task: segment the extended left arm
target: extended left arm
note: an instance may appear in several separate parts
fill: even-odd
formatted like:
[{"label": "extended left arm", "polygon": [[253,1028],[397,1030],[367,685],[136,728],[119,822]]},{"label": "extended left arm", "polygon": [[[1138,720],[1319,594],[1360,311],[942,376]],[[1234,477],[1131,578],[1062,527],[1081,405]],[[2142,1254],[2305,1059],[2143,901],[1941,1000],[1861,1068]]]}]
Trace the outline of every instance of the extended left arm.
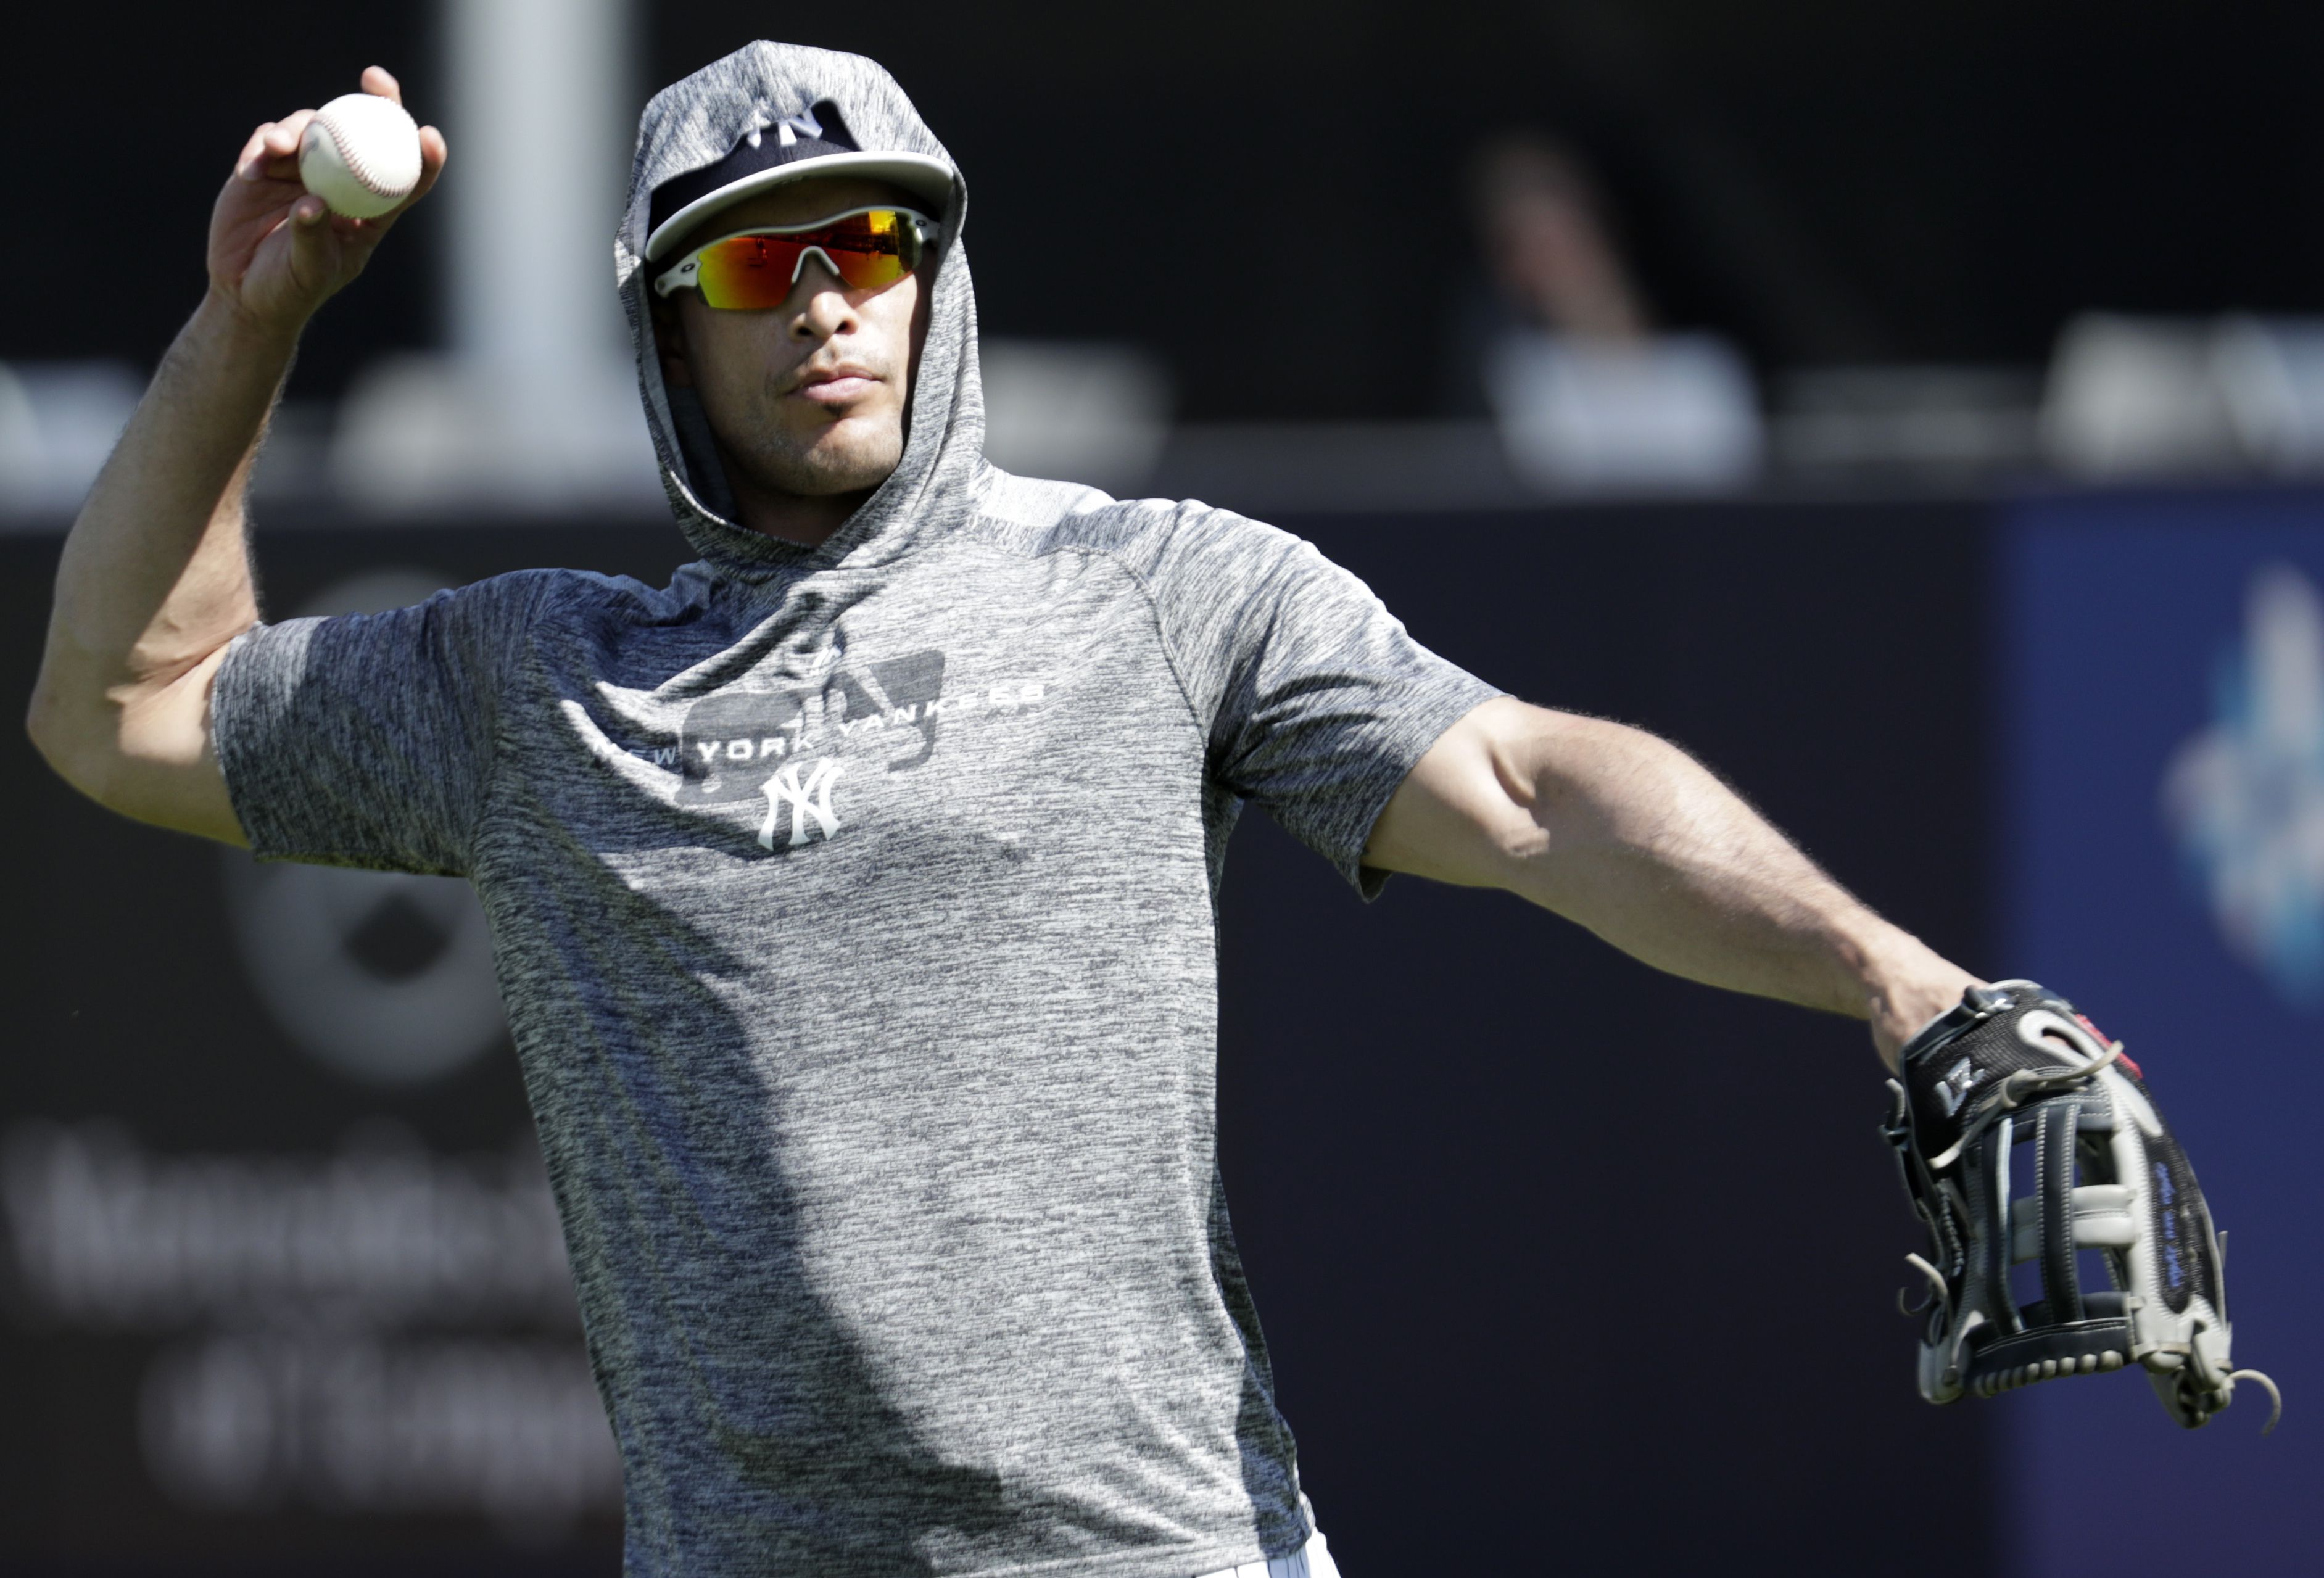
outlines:
[{"label": "extended left arm", "polygon": [[1893,1068],[1899,1046],[1977,980],[1854,899],[1707,771],[1670,743],[1634,728],[1498,699],[1479,707],[1445,734],[1418,763],[1379,817],[1366,849],[1365,864],[1458,884],[1505,888],[1579,924],[1647,964],[1696,981],[1869,1020],[1878,1054]]}]

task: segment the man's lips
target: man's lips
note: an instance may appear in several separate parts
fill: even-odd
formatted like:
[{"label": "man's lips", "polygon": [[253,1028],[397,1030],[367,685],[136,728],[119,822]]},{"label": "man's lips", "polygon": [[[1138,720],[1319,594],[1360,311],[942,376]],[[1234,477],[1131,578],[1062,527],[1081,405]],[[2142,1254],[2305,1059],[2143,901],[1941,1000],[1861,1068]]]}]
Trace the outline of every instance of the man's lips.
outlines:
[{"label": "man's lips", "polygon": [[851,402],[869,392],[879,381],[869,370],[851,365],[843,365],[835,367],[816,370],[807,374],[795,392],[800,397],[817,403],[836,405]]}]

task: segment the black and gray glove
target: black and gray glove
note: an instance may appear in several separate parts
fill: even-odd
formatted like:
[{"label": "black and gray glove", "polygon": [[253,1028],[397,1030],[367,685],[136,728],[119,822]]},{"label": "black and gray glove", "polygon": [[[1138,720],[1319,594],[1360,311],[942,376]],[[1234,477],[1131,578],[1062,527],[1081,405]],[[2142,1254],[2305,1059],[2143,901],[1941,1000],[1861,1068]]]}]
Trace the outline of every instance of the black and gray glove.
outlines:
[{"label": "black and gray glove", "polygon": [[[2066,1001],[2027,981],[1968,991],[1961,1003],[1924,1029],[1903,1049],[1886,1137],[1895,1149],[1905,1187],[1933,1242],[1933,1257],[1907,1256],[1931,1286],[1920,1353],[1919,1389],[1933,1404],[2059,1377],[2141,1365],[2172,1419],[2191,1429],[2228,1406],[2238,1379],[2264,1387],[2275,1403],[2266,1430],[2281,1413],[2280,1393],[2264,1374],[2233,1369],[2223,1280],[2224,1246],[2186,1158],[2147,1091],[2140,1070]],[[2039,1263],[2042,1297],[2020,1306],[2010,1291],[2012,1265]],[[2111,1287],[2084,1287],[2075,1253],[2100,1250]]]}]

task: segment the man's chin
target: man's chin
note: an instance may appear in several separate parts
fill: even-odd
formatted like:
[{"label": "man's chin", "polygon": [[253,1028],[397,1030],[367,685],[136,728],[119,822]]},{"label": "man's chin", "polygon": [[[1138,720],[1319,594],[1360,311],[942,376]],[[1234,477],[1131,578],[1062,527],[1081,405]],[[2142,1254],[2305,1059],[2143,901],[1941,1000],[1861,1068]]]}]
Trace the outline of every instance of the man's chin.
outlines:
[{"label": "man's chin", "polygon": [[812,442],[788,453],[763,456],[755,470],[761,484],[779,492],[806,496],[825,496],[872,490],[891,474],[900,460],[901,443],[893,432],[849,432],[850,422],[834,424]]}]

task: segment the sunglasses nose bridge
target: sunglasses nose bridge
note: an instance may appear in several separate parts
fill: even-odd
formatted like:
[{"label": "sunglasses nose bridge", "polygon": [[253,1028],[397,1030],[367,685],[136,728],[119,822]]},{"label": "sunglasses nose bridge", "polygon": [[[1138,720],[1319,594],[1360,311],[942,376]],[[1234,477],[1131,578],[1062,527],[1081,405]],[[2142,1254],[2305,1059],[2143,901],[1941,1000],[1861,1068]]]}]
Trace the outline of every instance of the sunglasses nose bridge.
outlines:
[{"label": "sunglasses nose bridge", "polygon": [[802,247],[794,266],[790,282],[795,288],[802,277],[808,260],[812,258],[819,260],[827,272],[844,286],[845,280],[834,258],[820,245],[811,245]]}]

